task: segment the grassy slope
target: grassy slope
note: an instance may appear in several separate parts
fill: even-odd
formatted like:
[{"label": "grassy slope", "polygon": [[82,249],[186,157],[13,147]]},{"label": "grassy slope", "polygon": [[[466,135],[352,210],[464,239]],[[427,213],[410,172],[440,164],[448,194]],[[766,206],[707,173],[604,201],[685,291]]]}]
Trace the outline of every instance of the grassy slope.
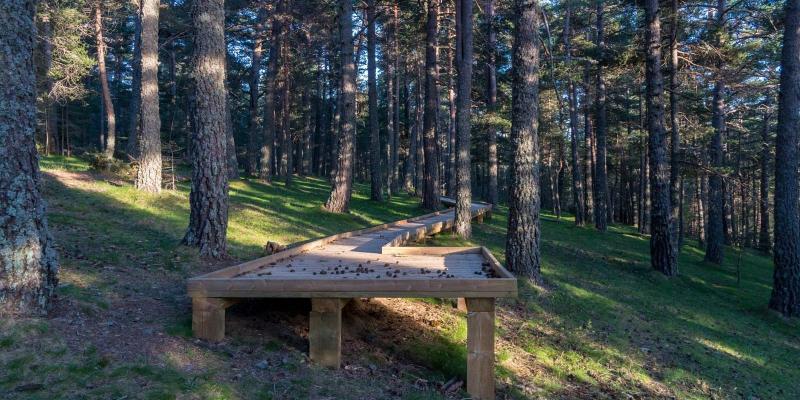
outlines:
[{"label": "grassy slope", "polygon": [[[55,320],[0,321],[0,393],[45,378],[46,389],[12,394],[19,398],[97,397],[172,398],[177,394],[191,398],[301,398],[331,396],[341,398],[377,398],[393,392],[385,380],[397,378],[402,398],[438,398],[429,388],[417,390],[415,363],[428,368],[423,373],[443,379],[464,374],[465,319],[440,302],[399,301],[391,304],[409,314],[425,314],[424,324],[398,333],[409,341],[382,340],[368,335],[375,324],[408,321],[398,314],[352,312],[350,325],[364,325],[365,340],[348,341],[347,361],[359,366],[374,362],[374,353],[387,348],[389,362],[364,382],[347,378],[358,371],[324,372],[302,363],[304,350],[293,350],[293,320],[279,320],[281,335],[261,337],[262,325],[253,333],[243,328],[232,343],[210,349],[188,339],[187,305],[181,283],[184,278],[216,266],[202,265],[190,250],[177,246],[187,222],[188,188],[155,196],[140,194],[127,185],[116,186],[100,180],[68,183],[87,175],[67,175],[46,181],[50,220],[61,253],[62,271],[61,304],[77,309],[78,317],[66,316],[69,310],[57,310]],[[503,300],[498,310],[498,372],[501,391],[514,397],[636,397],[727,398],[732,397],[799,398],[797,361],[800,357],[800,323],[781,319],[764,309],[771,285],[771,260],[750,252],[729,251],[729,262],[721,268],[704,264],[700,250],[687,244],[681,257],[681,276],[670,281],[648,269],[648,241],[629,228],[615,227],[605,235],[545,216],[543,220],[543,271],[549,287],[543,290],[521,283],[519,300]],[[292,188],[241,181],[231,184],[232,210],[228,236],[232,255],[243,260],[258,256],[266,240],[290,243],[421,213],[415,199],[400,195],[390,205],[369,203],[367,187],[357,186],[352,215],[334,215],[319,209],[329,189],[322,179],[298,179]],[[131,297],[160,312],[140,321],[168,339],[164,356],[123,357],[106,355],[99,344],[73,343],[62,333],[78,320],[99,328],[83,335],[106,339],[104,320],[114,320],[118,306],[131,304]],[[503,261],[505,209],[489,222],[476,227],[474,241],[489,247]],[[252,364],[251,357],[277,359],[282,366],[277,370],[245,372],[231,376],[229,365]],[[85,171],[88,167],[80,161],[53,157],[41,161],[45,171]],[[452,244],[457,241],[444,234],[427,244]],[[249,324],[249,318],[234,317],[231,326]],[[198,369],[182,358],[195,359],[206,367]],[[741,268],[741,284],[736,281],[737,260]],[[143,303],[150,299],[160,300],[154,306]]]},{"label": "grassy slope", "polygon": [[[534,356],[544,371],[533,376],[533,384],[552,394],[577,389],[569,393],[584,395],[633,393],[647,397],[668,393],[681,398],[800,398],[800,368],[800,323],[783,319],[766,309],[772,278],[772,260],[752,251],[728,249],[726,263],[721,267],[703,263],[703,252],[693,242],[685,245],[679,260],[680,276],[669,280],[649,268],[649,240],[629,227],[614,226],[605,235],[591,229],[575,227],[571,219],[556,220],[546,213],[542,219],[542,268],[548,288],[544,290],[521,283],[519,303],[505,302],[509,308],[524,308],[513,313],[523,327],[516,332],[500,330],[500,335],[511,335],[516,344]],[[505,240],[506,210],[502,209],[492,221],[475,229],[474,243],[486,244],[503,263]],[[427,243],[437,245],[464,244],[457,240],[444,236]],[[737,284],[737,264],[741,275]]]}]

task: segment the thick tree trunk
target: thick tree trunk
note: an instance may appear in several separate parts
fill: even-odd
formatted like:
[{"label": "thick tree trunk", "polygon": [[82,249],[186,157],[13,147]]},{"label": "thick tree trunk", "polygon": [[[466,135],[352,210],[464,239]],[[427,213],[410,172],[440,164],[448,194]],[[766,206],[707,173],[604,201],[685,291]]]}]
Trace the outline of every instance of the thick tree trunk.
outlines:
[{"label": "thick tree trunk", "polygon": [[258,14],[256,26],[254,28],[253,46],[249,82],[249,121],[248,138],[247,155],[245,167],[245,174],[252,176],[256,176],[258,172],[260,147],[259,142],[262,134],[259,122],[259,108],[258,106],[260,75],[263,53],[264,28],[266,17],[266,10],[262,8]]},{"label": "thick tree trunk", "polygon": [[769,198],[770,178],[769,169],[771,157],[769,134],[769,122],[770,118],[769,113],[765,112],[763,119],[762,138],[762,146],[760,158],[760,194],[759,198],[760,222],[758,248],[765,253],[769,253],[772,248],[770,238]]},{"label": "thick tree trunk", "polygon": [[141,50],[142,20],[141,10],[142,4],[142,0],[137,0],[133,2],[136,7],[136,14],[134,18],[134,34],[132,46],[133,50],[131,89],[131,96],[128,114],[128,139],[126,147],[126,151],[129,156],[135,158],[139,157],[138,151],[139,147],[138,139],[141,120],[140,118],[141,106],[142,85],[141,80],[142,74],[141,67],[142,48]]},{"label": "thick tree trunk", "polygon": [[594,200],[593,175],[594,177],[593,134],[592,121],[590,117],[590,98],[589,94],[590,90],[590,77],[589,64],[584,65],[583,78],[583,84],[584,94],[582,103],[584,126],[584,161],[583,165],[584,189],[584,198],[585,210],[584,221],[592,221],[594,205]]},{"label": "thick tree trunk", "polygon": [[455,54],[455,50],[451,46],[448,58],[448,115],[449,119],[448,130],[448,150],[446,188],[447,196],[454,197],[456,193],[456,139],[457,135],[456,130],[457,121],[456,116],[456,99],[455,70],[454,62]]},{"label": "thick tree trunk", "polygon": [[158,70],[158,36],[159,0],[142,0],[141,6],[142,28],[140,42],[141,54],[141,134],[138,141],[139,145],[137,151],[139,162],[135,184],[136,188],[145,192],[156,193],[160,192],[162,179],[161,138],[160,132],[161,124],[159,109]]},{"label": "thick tree trunk", "polygon": [[383,193],[381,167],[380,132],[378,124],[378,105],[376,53],[376,9],[375,0],[368,0],[367,11],[367,18],[368,28],[367,37],[368,59],[368,110],[369,114],[370,156],[370,165],[371,199],[375,201],[383,201]]},{"label": "thick tree trunk", "polygon": [[45,204],[39,191],[41,180],[35,143],[36,115],[36,78],[33,56],[36,39],[35,13],[36,0],[5,0],[0,7],[0,41],[3,55],[0,60],[0,109],[4,111],[0,119],[0,205],[0,264],[0,313],[35,315],[45,314],[50,308],[52,295],[57,285],[58,262],[52,238],[48,230]]},{"label": "thick tree trunk", "polygon": [[680,193],[681,183],[681,165],[680,136],[678,122],[677,90],[678,86],[677,78],[678,70],[678,25],[679,19],[678,0],[671,0],[670,18],[671,16],[669,45],[670,55],[670,65],[669,70],[670,74],[669,89],[671,137],[670,144],[670,204],[671,236],[675,250],[680,250],[680,227],[681,199]]},{"label": "thick tree trunk", "polygon": [[[497,91],[496,64],[496,33],[494,23],[495,14],[494,9],[494,0],[486,0],[484,13],[485,12],[487,35],[486,49],[487,53],[486,69],[487,87],[487,112],[493,115],[496,111]],[[491,123],[487,125],[488,163],[488,173],[489,176],[487,201],[495,207],[498,203],[498,169],[497,128]]]},{"label": "thick tree trunk", "polygon": [[220,259],[227,256],[226,232],[228,219],[228,179],[226,161],[226,121],[227,107],[225,78],[224,0],[195,0],[192,6],[192,20],[195,33],[193,68],[192,76],[196,94],[192,142],[192,185],[190,195],[190,214],[189,225],[183,241],[186,245],[199,247],[201,257]]},{"label": "thick tree trunk", "polygon": [[437,86],[438,76],[436,53],[438,26],[438,0],[428,0],[428,8],[426,29],[425,88],[423,130],[424,152],[424,179],[422,194],[422,207],[431,210],[439,209],[440,186],[439,181],[439,162],[436,129],[438,101],[438,90]]},{"label": "thick tree trunk", "polygon": [[604,49],[605,45],[604,36],[604,8],[602,0],[596,0],[596,9],[597,13],[596,24],[596,45],[599,50],[596,81],[595,126],[595,133],[594,137],[596,150],[595,158],[593,186],[595,191],[594,202],[594,208],[595,225],[598,230],[603,232],[607,231],[608,214],[608,189],[607,185],[606,148],[607,139],[606,135],[607,125],[606,94],[606,89],[603,69],[604,65]]},{"label": "thick tree trunk", "polygon": [[658,0],[646,0],[645,4],[646,32],[646,40],[647,124],[649,135],[649,162],[651,171],[650,182],[652,198],[651,205],[651,231],[650,244],[651,266],[667,276],[674,276],[678,274],[676,244],[673,240],[671,225],[673,221],[670,214],[670,186],[667,156],[667,140],[664,127],[663,81],[661,70],[661,36],[659,6]]},{"label": "thick tree trunk", "polygon": [[800,212],[800,200],[798,166],[800,159],[798,152],[800,117],[797,111],[800,107],[800,0],[788,0],[786,4],[785,28],[781,64],[780,91],[778,109],[778,123],[776,143],[775,196],[775,232],[774,261],[775,265],[772,294],[768,306],[786,316],[800,317]]},{"label": "thick tree trunk", "polygon": [[472,201],[470,159],[470,130],[472,74],[473,54],[473,0],[456,0],[457,45],[456,56],[458,68],[457,115],[456,194],[456,212],[454,232],[465,239],[471,238],[471,205]]},{"label": "thick tree trunk", "polygon": [[103,108],[105,113],[105,118],[107,134],[105,140],[105,148],[102,149],[105,156],[109,158],[113,158],[115,150],[116,136],[116,117],[110,91],[106,65],[106,46],[104,40],[103,27],[102,0],[96,0],[94,11],[94,26],[95,38],[97,49],[97,58]]},{"label": "thick tree trunk", "polygon": [[356,84],[355,67],[353,58],[352,35],[352,4],[350,0],[340,0],[339,4],[340,52],[341,74],[341,127],[339,135],[339,155],[336,161],[336,172],[333,178],[332,190],[325,206],[328,211],[339,213],[348,212],[352,191],[352,170],[353,150],[355,135],[355,100]]},{"label": "thick tree trunk", "polygon": [[512,58],[512,123],[511,138],[512,148],[511,183],[509,193],[509,215],[506,251],[506,260],[509,270],[529,278],[537,283],[541,283],[539,248],[540,229],[539,224],[539,148],[538,125],[538,73],[539,65],[537,5],[535,0],[515,0],[514,9],[517,19],[514,30],[514,40]]}]

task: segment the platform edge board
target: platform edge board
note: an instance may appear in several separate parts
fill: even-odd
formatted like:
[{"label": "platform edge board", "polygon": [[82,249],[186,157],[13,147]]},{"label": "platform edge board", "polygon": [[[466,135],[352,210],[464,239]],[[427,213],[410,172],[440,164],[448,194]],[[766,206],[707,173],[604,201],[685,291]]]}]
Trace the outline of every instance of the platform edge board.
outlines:
[{"label": "platform edge board", "polygon": [[[390,291],[395,292],[402,291],[422,293],[439,291],[454,292],[460,291],[479,292],[506,292],[517,291],[517,281],[513,278],[463,279],[384,279],[354,280],[334,279],[318,280],[296,279],[196,279],[190,280],[187,289],[190,294],[203,291],[226,292],[237,292],[244,291],[271,294],[278,292],[325,292],[329,291],[348,292],[371,292]],[[228,297],[224,295],[208,297]]]}]

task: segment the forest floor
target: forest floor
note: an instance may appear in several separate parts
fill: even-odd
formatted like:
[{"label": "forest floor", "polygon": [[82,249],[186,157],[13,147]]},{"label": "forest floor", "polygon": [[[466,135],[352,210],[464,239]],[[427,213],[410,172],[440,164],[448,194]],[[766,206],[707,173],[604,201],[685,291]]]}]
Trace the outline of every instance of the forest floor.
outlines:
[{"label": "forest floor", "polygon": [[[106,399],[452,399],[466,397],[459,383],[466,373],[466,318],[447,301],[431,299],[380,299],[352,301],[344,311],[343,368],[335,372],[314,366],[307,360],[307,300],[268,300],[243,302],[229,309],[226,340],[216,345],[191,338],[190,303],[185,292],[185,278],[260,256],[267,240],[287,244],[424,213],[415,197],[395,196],[389,204],[369,202],[367,186],[357,185],[350,215],[335,215],[320,209],[330,189],[324,179],[296,178],[292,187],[241,180],[231,183],[231,208],[228,235],[232,259],[221,263],[200,262],[194,250],[179,246],[188,218],[188,184],[156,196],[139,193],[123,178],[92,173],[87,163],[74,158],[46,157],[42,161],[50,227],[58,247],[62,266],[56,306],[48,318],[0,319],[0,397],[15,399],[101,398]],[[499,300],[497,316],[497,398],[800,398],[800,321],[784,319],[766,310],[773,272],[770,258],[751,251],[727,250],[727,261],[722,267],[702,263],[702,250],[687,242],[680,257],[680,277],[667,279],[649,269],[647,239],[628,227],[614,226],[605,234],[574,226],[571,219],[542,215],[543,289],[520,280],[520,298]],[[489,222],[474,227],[473,243],[485,245],[503,262],[506,210],[502,207]],[[444,234],[426,241],[425,245],[467,244]]]}]

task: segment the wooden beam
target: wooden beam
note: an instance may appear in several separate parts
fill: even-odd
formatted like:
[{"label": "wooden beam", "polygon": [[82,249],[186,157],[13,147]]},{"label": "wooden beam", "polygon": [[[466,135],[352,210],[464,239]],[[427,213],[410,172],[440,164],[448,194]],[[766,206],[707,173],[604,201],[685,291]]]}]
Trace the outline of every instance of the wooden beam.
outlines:
[{"label": "wooden beam", "polygon": [[309,353],[311,360],[329,368],[338,369],[341,363],[341,312],[342,308],[346,302],[346,299],[332,298],[312,298],[312,309],[310,313],[309,328]]},{"label": "wooden beam", "polygon": [[224,338],[225,332],[225,309],[237,301],[232,299],[200,297],[192,297],[192,330],[195,337],[212,341],[220,341]]},{"label": "wooden beam", "polygon": [[467,342],[467,391],[473,400],[489,400],[495,398],[494,361],[494,299],[482,298],[466,298],[468,335]]}]

